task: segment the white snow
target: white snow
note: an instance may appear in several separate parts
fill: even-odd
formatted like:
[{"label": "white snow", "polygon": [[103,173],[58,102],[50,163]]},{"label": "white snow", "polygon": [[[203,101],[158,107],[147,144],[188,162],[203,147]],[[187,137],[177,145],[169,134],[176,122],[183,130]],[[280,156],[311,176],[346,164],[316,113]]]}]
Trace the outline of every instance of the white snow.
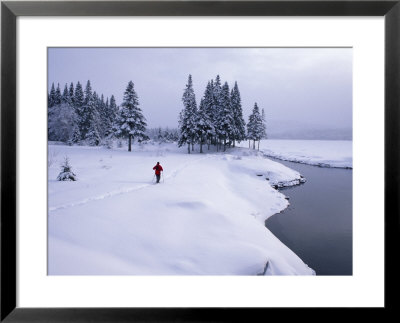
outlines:
[{"label": "white snow", "polygon": [[[187,154],[187,147],[177,148],[176,144],[150,144],[139,146],[135,144],[131,153],[125,148],[107,149],[103,147],[66,146],[49,144],[48,197],[48,255],[49,275],[303,275],[316,274],[302,260],[276,238],[264,225],[265,219],[289,206],[285,196],[271,186],[280,183],[298,183],[301,179],[299,173],[264,157],[260,153],[244,148],[232,149],[225,153]],[[68,156],[72,170],[76,175],[77,181],[56,181],[64,156]],[[159,161],[165,170],[160,184],[154,184],[152,167]]]},{"label": "white snow", "polygon": [[[324,167],[352,168],[352,141],[309,140],[283,140],[269,139],[260,141],[260,149],[265,155],[279,159]],[[248,147],[248,142],[242,142],[239,146],[244,147]]]}]

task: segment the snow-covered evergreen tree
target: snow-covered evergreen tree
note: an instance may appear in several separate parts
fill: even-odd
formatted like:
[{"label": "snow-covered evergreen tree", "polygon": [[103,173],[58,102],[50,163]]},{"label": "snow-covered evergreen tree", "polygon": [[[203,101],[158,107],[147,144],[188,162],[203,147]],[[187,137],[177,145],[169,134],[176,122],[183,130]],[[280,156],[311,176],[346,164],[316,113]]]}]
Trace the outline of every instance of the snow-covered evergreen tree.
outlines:
[{"label": "snow-covered evergreen tree", "polygon": [[197,123],[196,127],[197,131],[196,137],[197,136],[200,146],[200,153],[203,153],[203,143],[204,145],[207,139],[207,135],[212,126],[209,122],[208,117],[206,111],[206,107],[204,103],[204,99],[202,98],[200,102],[198,113]]},{"label": "snow-covered evergreen tree", "polygon": [[84,101],[80,111],[80,128],[81,134],[83,139],[86,139],[86,135],[88,131],[90,125],[91,113],[94,109],[95,105],[93,94],[90,81],[88,79],[84,92]]},{"label": "snow-covered evergreen tree", "polygon": [[75,106],[80,110],[84,104],[85,101],[83,89],[81,83],[78,81],[75,88],[74,96]]},{"label": "snow-covered evergreen tree", "polygon": [[112,139],[117,132],[118,128],[117,121],[117,117],[119,113],[119,109],[116,103],[114,95],[112,95],[110,99],[110,101],[107,108],[109,121],[108,122],[109,126],[106,132],[106,136],[110,139]]},{"label": "snow-covered evergreen tree", "polygon": [[48,110],[47,108],[48,116],[48,137],[50,141],[52,130],[50,126],[49,122],[53,116],[54,112],[55,100],[55,88],[54,83],[53,81],[51,88],[51,89],[48,95]]},{"label": "snow-covered evergreen tree", "polygon": [[62,181],[75,181],[77,180],[76,175],[72,170],[70,165],[68,157],[65,157],[64,162],[61,166],[61,171],[58,176],[57,179],[57,180]]},{"label": "snow-covered evergreen tree", "polygon": [[116,103],[114,95],[111,95],[109,108],[110,112],[110,116],[111,124],[113,123],[118,113],[118,107]]},{"label": "snow-covered evergreen tree", "polygon": [[105,112],[104,104],[105,106],[103,95],[99,96],[95,90],[93,93],[93,97],[95,104],[96,109],[98,113],[97,128],[98,134],[102,139],[104,136],[105,132],[107,124],[106,125],[105,114],[104,116]]},{"label": "snow-covered evergreen tree", "polygon": [[263,107],[261,115],[262,123],[262,130],[261,139],[267,139],[266,124],[266,120],[264,108]]},{"label": "snow-covered evergreen tree", "polygon": [[224,151],[226,150],[227,140],[233,139],[235,131],[234,116],[231,104],[229,87],[227,82],[225,82],[222,88],[220,96],[220,109],[219,116],[218,125],[220,132],[221,139],[223,140],[224,146]]},{"label": "snow-covered evergreen tree", "polygon": [[239,89],[236,81],[233,90],[232,88],[231,95],[231,103],[233,111],[234,117],[235,131],[234,135],[233,140],[238,142],[242,141],[246,139],[246,125],[243,116],[243,112],[241,104],[241,99]]},{"label": "snow-covered evergreen tree", "polygon": [[214,114],[214,98],[213,79],[207,83],[207,84],[203,99],[203,105],[204,113],[203,111],[201,119],[204,120],[205,126],[204,126],[206,134],[206,138],[209,150],[210,146],[213,139],[216,135],[215,128],[216,121],[214,119],[215,115]]},{"label": "snow-covered evergreen tree", "polygon": [[74,86],[72,82],[70,84],[69,91],[69,95],[71,102],[73,106],[75,105],[74,98]]},{"label": "snow-covered evergreen tree", "polygon": [[262,137],[263,129],[262,122],[262,118],[256,102],[255,104],[252,113],[249,117],[249,121],[247,125],[247,135],[249,140],[253,140],[253,149],[255,149],[255,142],[260,140]]},{"label": "snow-covered evergreen tree", "polygon": [[85,99],[81,83],[78,81],[75,88],[74,97],[74,103],[75,111],[78,117],[78,121],[79,129],[83,140],[83,133],[84,129],[83,128],[84,108]]},{"label": "snow-covered evergreen tree", "polygon": [[104,137],[108,137],[112,132],[113,121],[111,117],[111,113],[110,108],[109,101],[108,97],[107,97],[104,103],[104,124],[105,122],[104,128],[105,130]]},{"label": "snow-covered evergreen tree", "polygon": [[69,90],[67,84],[65,84],[62,96],[61,97],[61,103],[65,103],[71,105],[71,106],[73,109],[72,105],[72,101],[70,97]]},{"label": "snow-covered evergreen tree", "polygon": [[98,107],[100,115],[101,121],[100,133],[101,137],[106,137],[110,132],[112,128],[112,123],[111,125],[109,106],[108,101],[108,97],[106,101],[104,99],[104,95],[102,94],[100,98],[99,105]]},{"label": "snow-covered evergreen tree", "polygon": [[48,109],[49,109],[55,105],[55,99],[56,93],[54,84],[53,82],[51,88],[48,98]]},{"label": "snow-covered evergreen tree", "polygon": [[60,87],[58,82],[58,84],[55,92],[54,101],[54,105],[58,105],[61,104],[61,96],[62,98]]},{"label": "snow-covered evergreen tree", "polygon": [[98,145],[100,142],[99,137],[100,139],[99,131],[100,117],[99,113],[97,109],[97,95],[93,95],[90,81],[88,81],[85,90],[85,99],[83,107],[83,114],[81,120],[81,134],[86,141],[91,145]]},{"label": "snow-covered evergreen tree", "polygon": [[121,104],[121,108],[117,117],[116,122],[117,125],[116,134],[119,137],[123,137],[128,138],[128,151],[132,151],[131,150],[132,139],[136,139],[140,142],[148,139],[146,132],[146,120],[139,106],[138,96],[134,89],[134,84],[131,80],[128,85],[124,94],[123,103]]},{"label": "snow-covered evergreen tree", "polygon": [[69,140],[68,139],[68,144],[70,145],[78,143],[81,141],[81,134],[79,128],[78,118],[76,114],[76,120],[74,124],[73,123],[72,134]]},{"label": "snow-covered evergreen tree", "polygon": [[179,127],[180,135],[178,143],[179,146],[186,144],[188,145],[188,152],[190,155],[190,145],[192,145],[192,150],[196,139],[197,131],[196,127],[197,121],[197,107],[196,103],[195,94],[193,88],[192,76],[189,75],[187,84],[182,97],[182,100],[184,107],[180,114],[179,123]]},{"label": "snow-covered evergreen tree", "polygon": [[101,141],[101,137],[99,133],[98,126],[98,120],[95,119],[97,118],[92,118],[90,121],[90,125],[87,133],[86,134],[85,138],[89,145],[93,146],[97,146],[99,145]]},{"label": "snow-covered evergreen tree", "polygon": [[221,123],[220,123],[222,119],[220,115],[221,115],[222,108],[221,103],[221,95],[222,89],[220,77],[221,76],[217,75],[212,87],[213,91],[213,97],[212,95],[213,101],[212,113],[213,115],[213,123],[215,131],[217,150],[220,145],[222,138],[222,127]]}]

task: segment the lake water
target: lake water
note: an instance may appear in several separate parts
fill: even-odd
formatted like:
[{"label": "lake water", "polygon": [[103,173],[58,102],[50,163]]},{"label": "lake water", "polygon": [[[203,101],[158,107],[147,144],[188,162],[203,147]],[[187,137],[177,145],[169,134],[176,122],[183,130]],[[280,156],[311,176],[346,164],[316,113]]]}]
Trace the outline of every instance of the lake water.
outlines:
[{"label": "lake water", "polygon": [[290,206],[281,213],[271,216],[265,223],[267,228],[279,239],[302,259],[307,265],[315,270],[317,275],[352,275],[352,170],[335,168],[324,168],[279,160],[278,162],[283,164],[290,168],[298,171],[306,178],[307,182],[298,186],[279,190],[289,198]]}]

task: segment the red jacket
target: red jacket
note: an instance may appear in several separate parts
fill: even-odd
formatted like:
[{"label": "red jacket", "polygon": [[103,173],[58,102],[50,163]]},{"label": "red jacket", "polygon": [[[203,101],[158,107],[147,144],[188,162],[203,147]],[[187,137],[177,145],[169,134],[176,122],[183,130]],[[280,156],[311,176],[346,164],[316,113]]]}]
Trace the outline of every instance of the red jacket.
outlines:
[{"label": "red jacket", "polygon": [[152,168],[154,169],[152,170],[155,170],[155,174],[158,175],[160,175],[161,171],[163,171],[163,169],[161,165],[159,164],[158,164]]}]

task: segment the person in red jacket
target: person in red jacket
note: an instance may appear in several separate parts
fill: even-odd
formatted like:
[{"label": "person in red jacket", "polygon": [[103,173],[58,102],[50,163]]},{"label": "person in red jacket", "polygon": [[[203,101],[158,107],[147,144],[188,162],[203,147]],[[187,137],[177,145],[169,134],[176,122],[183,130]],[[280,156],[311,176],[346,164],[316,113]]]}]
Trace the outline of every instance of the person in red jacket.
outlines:
[{"label": "person in red jacket", "polygon": [[156,184],[157,183],[159,183],[160,179],[161,171],[163,171],[163,169],[159,162],[157,162],[157,163],[153,168],[154,171],[155,169],[155,173],[157,180]]}]

